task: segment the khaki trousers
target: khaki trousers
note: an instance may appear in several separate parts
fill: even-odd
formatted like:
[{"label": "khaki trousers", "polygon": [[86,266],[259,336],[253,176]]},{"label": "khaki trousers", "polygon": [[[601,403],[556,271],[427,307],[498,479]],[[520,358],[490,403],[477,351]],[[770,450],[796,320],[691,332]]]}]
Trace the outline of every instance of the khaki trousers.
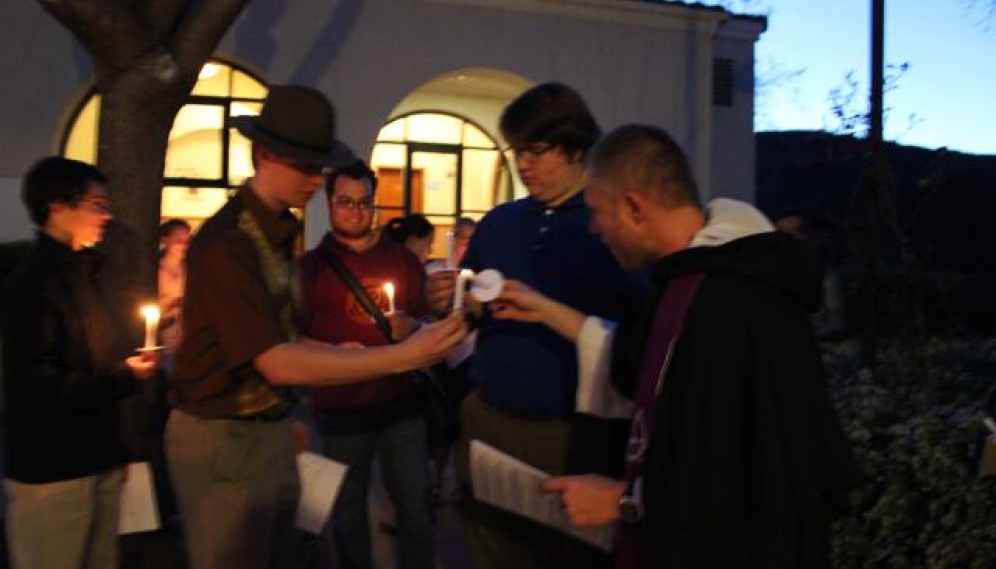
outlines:
[{"label": "khaki trousers", "polygon": [[96,475],[56,482],[37,484],[28,484],[6,479],[4,485],[8,499],[6,518],[6,530],[11,564],[14,569],[117,569],[117,537],[120,494],[124,476],[122,468],[113,468]]},{"label": "khaki trousers", "polygon": [[282,569],[293,566],[295,551],[295,515],[299,491],[296,458],[296,445],[290,429],[290,419],[269,421],[201,419],[174,409],[166,427],[166,449],[169,468],[186,536],[191,569]]}]

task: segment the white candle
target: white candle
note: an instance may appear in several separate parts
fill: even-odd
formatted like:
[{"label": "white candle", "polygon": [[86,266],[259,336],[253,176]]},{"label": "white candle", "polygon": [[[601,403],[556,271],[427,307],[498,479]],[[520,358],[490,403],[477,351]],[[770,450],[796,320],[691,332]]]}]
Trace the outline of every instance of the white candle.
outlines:
[{"label": "white candle", "polygon": [[456,236],[454,230],[447,231],[446,268],[456,268],[455,251],[455,240]]},{"label": "white candle", "polygon": [[457,276],[454,293],[453,311],[457,312],[462,311],[464,303],[464,295],[467,282],[474,277],[474,272],[468,269],[462,269]]},{"label": "white candle", "polygon": [[160,312],[158,307],[154,305],[144,305],[141,309],[141,313],[145,320],[145,339],[143,349],[149,350],[156,348],[156,332],[160,317]]},{"label": "white candle", "polygon": [[386,296],[387,296],[389,309],[388,308],[387,314],[394,314],[395,308],[394,295],[395,291],[393,283],[387,282],[383,285]]}]

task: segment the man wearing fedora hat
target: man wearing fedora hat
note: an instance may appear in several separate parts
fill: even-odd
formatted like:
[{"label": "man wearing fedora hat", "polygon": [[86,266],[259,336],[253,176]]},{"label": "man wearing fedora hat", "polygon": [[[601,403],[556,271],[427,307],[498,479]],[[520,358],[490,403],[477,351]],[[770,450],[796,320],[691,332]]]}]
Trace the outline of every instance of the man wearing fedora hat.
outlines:
[{"label": "man wearing fedora hat", "polygon": [[185,335],[178,351],[171,386],[174,404],[166,435],[168,459],[186,533],[192,569],[266,569],[289,566],[293,552],[294,518],[299,488],[290,415],[296,400],[290,386],[348,384],[422,367],[441,359],[466,333],[457,315],[425,327],[401,343],[352,351],[315,342],[297,343],[297,277],[292,248],[299,226],[288,208],[304,206],[323,182],[326,169],[345,165],[354,160],[352,152],[334,137],[334,114],[330,104],[321,92],[304,86],[273,86],[259,116],[234,117],[230,124],[251,140],[255,174],[222,209],[204,224],[190,245],[187,257],[188,280],[184,310]]}]

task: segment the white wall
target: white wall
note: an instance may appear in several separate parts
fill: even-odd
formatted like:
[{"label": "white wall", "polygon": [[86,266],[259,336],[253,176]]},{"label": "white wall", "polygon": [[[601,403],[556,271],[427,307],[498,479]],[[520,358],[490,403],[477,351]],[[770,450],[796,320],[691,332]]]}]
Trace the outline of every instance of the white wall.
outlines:
[{"label": "white wall", "polygon": [[20,189],[21,179],[2,177],[0,181],[0,242],[6,242],[33,238],[34,228],[29,219],[25,208],[20,198]]},{"label": "white wall", "polygon": [[763,29],[763,23],[749,19],[728,21],[719,31],[715,43],[715,56],[733,59],[733,107],[714,107],[711,142],[713,159],[712,182],[714,195],[733,198],[753,202],[755,197],[755,181],[756,161],[753,125],[755,85],[753,43]]}]

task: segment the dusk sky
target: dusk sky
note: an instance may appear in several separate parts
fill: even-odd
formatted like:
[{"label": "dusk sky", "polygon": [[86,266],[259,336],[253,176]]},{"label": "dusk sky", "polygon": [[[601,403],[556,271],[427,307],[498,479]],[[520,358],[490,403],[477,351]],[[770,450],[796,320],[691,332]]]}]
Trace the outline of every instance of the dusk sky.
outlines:
[{"label": "dusk sky", "polygon": [[[904,144],[934,148],[942,146],[970,153],[996,154],[996,13],[986,18],[991,0],[886,0],[886,63],[910,65],[892,92],[886,94],[886,138]],[[792,71],[800,71],[796,76],[774,81],[760,89],[755,124],[756,130],[834,129],[837,124],[830,115],[829,91],[843,84],[847,71],[854,70],[860,83],[860,110],[866,109],[869,66],[871,0],[742,0],[731,4],[737,11],[745,5],[768,12],[768,28],[757,45],[759,79],[791,75]]]}]

